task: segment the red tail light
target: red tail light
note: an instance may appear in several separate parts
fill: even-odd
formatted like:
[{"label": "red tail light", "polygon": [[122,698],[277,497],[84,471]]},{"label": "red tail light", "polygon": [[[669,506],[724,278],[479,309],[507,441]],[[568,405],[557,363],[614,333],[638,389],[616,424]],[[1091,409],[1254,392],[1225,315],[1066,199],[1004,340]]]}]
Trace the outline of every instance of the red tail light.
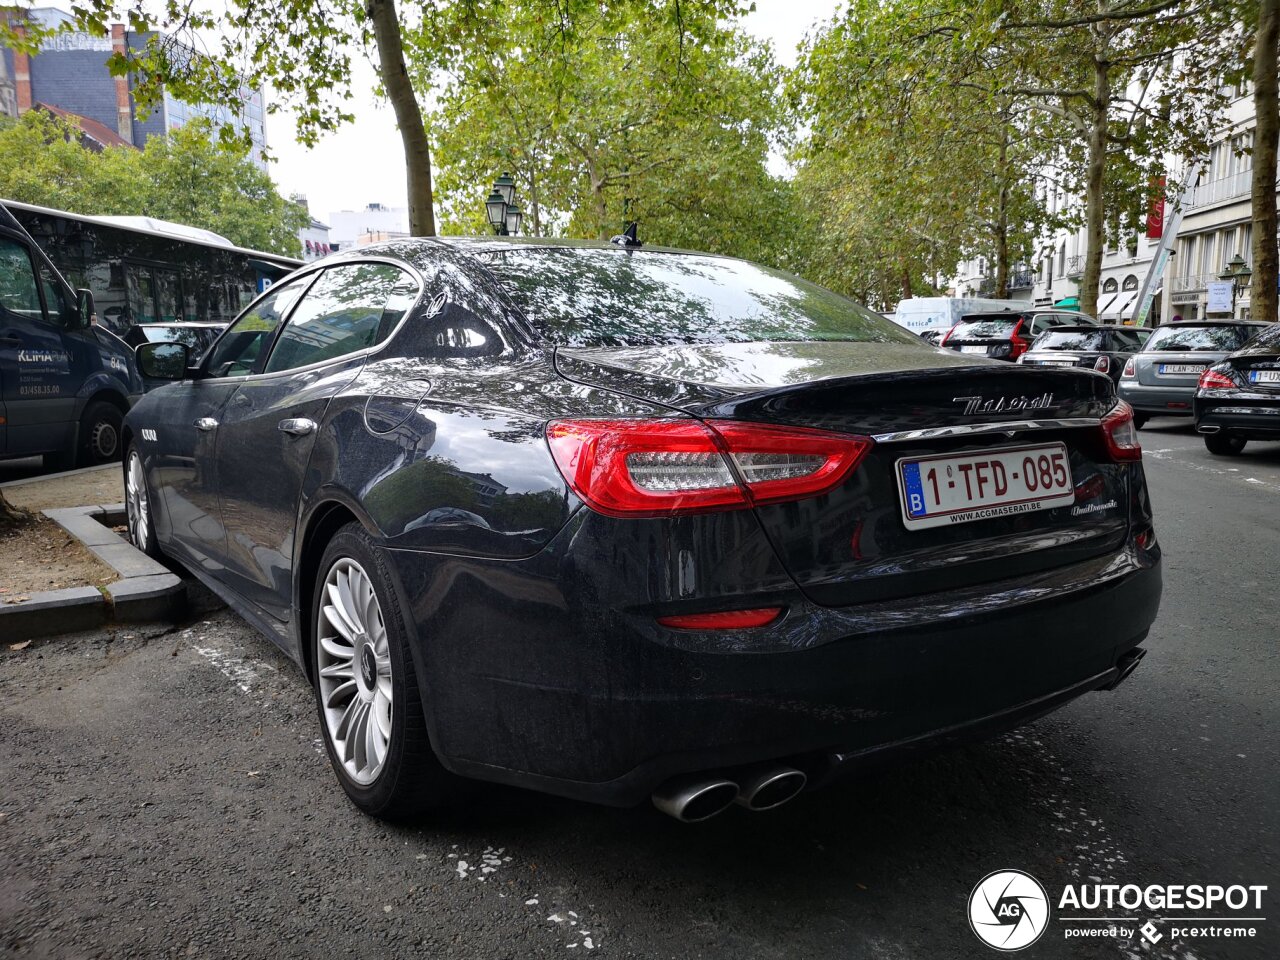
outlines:
[{"label": "red tail light", "polygon": [[776,620],[782,611],[782,607],[770,607],[697,614],[657,617],[658,623],[664,626],[683,629],[729,629],[757,627],[766,625]]},{"label": "red tail light", "polygon": [[1104,417],[1101,424],[1101,429],[1107,452],[1114,462],[1141,461],[1142,453],[1134,423],[1133,409],[1129,404],[1121,400]]},{"label": "red tail light", "polygon": [[1098,358],[1093,367],[1094,370],[1105,374],[1109,373],[1110,367],[1110,358],[1104,355]]},{"label": "red tail light", "polygon": [[660,420],[582,420],[552,421],[545,435],[558,468],[577,496],[596,512],[615,517],[638,517],[745,508],[757,504],[803,499],[831,491],[846,479],[873,444],[869,438],[811,430],[732,421]]},{"label": "red tail light", "polygon": [[1126,362],[1122,372],[1122,378],[1132,378],[1136,376],[1136,358],[1130,357]]},{"label": "red tail light", "polygon": [[1010,337],[1011,342],[1010,359],[1017,360],[1030,347],[1030,342],[1019,336],[1024,324],[1024,320],[1019,320]]},{"label": "red tail light", "polygon": [[1228,389],[1232,390],[1237,389],[1238,385],[1228,374],[1210,368],[1205,370],[1201,375],[1198,382],[1198,389],[1213,390]]}]

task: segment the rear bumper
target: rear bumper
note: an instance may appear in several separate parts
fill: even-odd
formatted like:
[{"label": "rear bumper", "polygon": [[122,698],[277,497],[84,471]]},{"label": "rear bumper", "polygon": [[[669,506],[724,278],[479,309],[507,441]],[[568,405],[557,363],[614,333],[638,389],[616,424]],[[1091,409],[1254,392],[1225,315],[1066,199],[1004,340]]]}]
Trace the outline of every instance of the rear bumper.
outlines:
[{"label": "rear bumper", "polygon": [[[799,765],[819,779],[855,762],[1015,725],[1115,679],[1120,659],[1142,641],[1155,617],[1161,592],[1159,547],[1140,551],[1131,543],[1111,556],[974,590],[935,594],[912,601],[838,608],[816,606],[797,592],[782,598],[789,611],[778,624],[732,635],[659,629],[650,614],[598,605],[581,586],[560,579],[570,560],[554,549],[527,562],[501,564],[388,550],[409,610],[433,744],[444,765],[459,774],[617,806],[639,803],[670,776],[776,759]],[[468,596],[481,582],[490,595],[483,605]]]},{"label": "rear bumper", "polygon": [[1195,403],[1197,432],[1207,434],[1223,434],[1244,439],[1267,440],[1280,440],[1280,397],[1270,395],[1244,394],[1236,396],[1218,394],[1210,398],[1197,397]]},{"label": "rear bumper", "polygon": [[1196,389],[1195,385],[1180,387],[1159,385],[1153,386],[1144,385],[1132,380],[1121,380],[1117,382],[1116,393],[1136,410],[1153,415],[1191,416],[1193,412],[1192,404]]}]

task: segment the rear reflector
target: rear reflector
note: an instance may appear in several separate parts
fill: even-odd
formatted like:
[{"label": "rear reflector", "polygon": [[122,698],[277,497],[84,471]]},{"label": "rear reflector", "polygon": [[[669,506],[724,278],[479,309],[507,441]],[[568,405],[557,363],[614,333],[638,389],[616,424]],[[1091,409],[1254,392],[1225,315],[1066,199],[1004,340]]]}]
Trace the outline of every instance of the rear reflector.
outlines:
[{"label": "rear reflector", "polygon": [[775,621],[782,612],[782,607],[770,607],[708,613],[657,617],[658,623],[663,626],[682,629],[724,629],[747,628],[763,626]]},{"label": "rear reflector", "polygon": [[1109,413],[1104,416],[1101,425],[1102,432],[1107,452],[1111,459],[1116,462],[1141,461],[1142,453],[1134,423],[1134,416],[1132,406],[1120,399]]},{"label": "rear reflector", "polygon": [[585,419],[552,421],[545,432],[556,465],[577,496],[596,512],[615,517],[652,517],[683,513],[746,508],[752,505],[802,499],[830,492],[848,477],[872,445],[870,438],[735,421]]}]

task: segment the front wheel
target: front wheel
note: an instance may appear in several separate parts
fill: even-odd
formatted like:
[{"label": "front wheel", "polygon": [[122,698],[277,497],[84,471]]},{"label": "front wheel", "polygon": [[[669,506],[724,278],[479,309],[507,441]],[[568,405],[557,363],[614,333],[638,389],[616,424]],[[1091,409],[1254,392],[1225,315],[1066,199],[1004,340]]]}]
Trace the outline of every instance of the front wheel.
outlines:
[{"label": "front wheel", "polygon": [[1212,454],[1219,456],[1238,456],[1244,450],[1247,441],[1241,438],[1230,436],[1219,433],[1205,435],[1204,440],[1207,450]]},{"label": "front wheel", "polygon": [[326,751],[340,783],[357,808],[382,819],[405,819],[446,804],[454,794],[453,778],[440,765],[429,743],[418,685],[401,612],[381,557],[359,523],[344,526],[329,543],[322,558],[312,613],[316,700]]},{"label": "front wheel", "polygon": [[126,512],[127,526],[133,545],[154,559],[160,559],[161,555],[154,527],[153,514],[141,455],[136,445],[130,443],[126,457],[125,478]]}]

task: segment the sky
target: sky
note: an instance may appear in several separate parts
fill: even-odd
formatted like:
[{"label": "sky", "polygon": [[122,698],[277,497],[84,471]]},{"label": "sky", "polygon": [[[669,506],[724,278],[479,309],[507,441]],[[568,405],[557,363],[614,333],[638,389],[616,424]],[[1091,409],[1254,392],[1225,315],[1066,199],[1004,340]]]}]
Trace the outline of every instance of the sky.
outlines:
[{"label": "sky", "polygon": [[[283,195],[305,194],[313,216],[325,222],[332,211],[363,209],[370,202],[399,208],[407,205],[402,147],[390,105],[373,97],[374,73],[364,60],[354,62],[352,91],[371,91],[364,94],[357,93],[349,105],[356,121],[325,137],[312,150],[295,143],[293,119],[283,112],[267,118],[267,140],[274,159],[272,173]],[[760,39],[772,41],[778,62],[786,66],[794,65],[797,46],[815,23],[831,18],[840,0],[756,0],[757,9],[742,20],[744,28]],[[776,157],[771,166],[781,165]]]}]

